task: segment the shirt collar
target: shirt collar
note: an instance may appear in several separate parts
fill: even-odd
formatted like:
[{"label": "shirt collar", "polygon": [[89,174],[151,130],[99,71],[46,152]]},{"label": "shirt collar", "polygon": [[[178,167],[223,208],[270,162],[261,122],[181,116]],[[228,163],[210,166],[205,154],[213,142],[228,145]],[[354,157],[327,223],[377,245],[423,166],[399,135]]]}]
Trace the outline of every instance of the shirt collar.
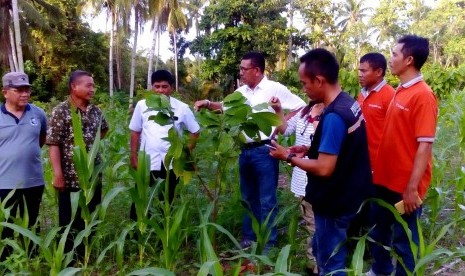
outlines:
[{"label": "shirt collar", "polygon": [[373,92],[379,92],[385,84],[387,84],[386,80],[383,79],[380,83],[377,84],[374,88],[369,91],[365,88],[362,88],[361,92],[362,92],[365,97],[370,93]]},{"label": "shirt collar", "polygon": [[420,74],[418,76],[405,83],[400,85],[400,87],[404,88],[408,88],[423,80],[423,76],[424,75]]},{"label": "shirt collar", "polygon": [[[2,113],[7,114],[11,113],[7,111],[9,110],[7,110],[6,107],[5,103],[3,103],[0,108]],[[29,111],[30,109],[31,108],[29,104],[28,103],[25,107],[25,111]]]},{"label": "shirt collar", "polygon": [[86,112],[86,113],[93,108],[93,107],[92,103],[89,102],[86,108],[86,111],[84,111],[75,106],[75,105],[72,100],[70,96],[68,96],[68,98],[67,103],[70,108],[73,107],[74,107],[80,111],[82,112]]},{"label": "shirt collar", "polygon": [[266,82],[268,80],[266,76],[263,76],[262,80],[256,85],[254,89],[251,89],[247,84],[247,89],[250,91],[255,91],[259,89],[262,89]]}]

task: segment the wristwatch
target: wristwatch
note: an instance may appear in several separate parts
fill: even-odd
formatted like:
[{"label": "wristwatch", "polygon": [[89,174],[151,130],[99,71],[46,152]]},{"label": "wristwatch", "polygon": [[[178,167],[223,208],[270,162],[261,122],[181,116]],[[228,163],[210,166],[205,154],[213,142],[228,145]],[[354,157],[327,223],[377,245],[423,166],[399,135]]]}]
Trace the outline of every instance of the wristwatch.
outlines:
[{"label": "wristwatch", "polygon": [[290,153],[287,158],[286,161],[289,166],[295,166],[293,165],[292,164],[292,158],[297,156],[296,155],[295,153]]}]

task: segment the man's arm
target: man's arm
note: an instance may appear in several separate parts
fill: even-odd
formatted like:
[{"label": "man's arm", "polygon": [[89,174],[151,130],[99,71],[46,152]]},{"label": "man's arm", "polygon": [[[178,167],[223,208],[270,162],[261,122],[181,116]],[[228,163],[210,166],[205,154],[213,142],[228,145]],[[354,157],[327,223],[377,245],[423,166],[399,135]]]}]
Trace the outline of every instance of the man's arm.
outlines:
[{"label": "man's arm", "polygon": [[39,137],[39,143],[40,147],[44,147],[43,146],[46,142],[46,133],[41,133]]},{"label": "man's arm", "polygon": [[220,102],[212,102],[206,99],[204,100],[200,100],[195,102],[194,105],[194,111],[196,111],[196,112],[203,108],[206,108],[212,111],[217,110],[222,110],[223,108],[223,104]]},{"label": "man's arm", "polygon": [[[317,176],[325,177],[329,177],[334,171],[336,164],[338,156],[337,155],[322,153],[320,151],[318,159],[304,159],[297,157],[293,157],[291,160],[291,164],[298,167],[307,172],[309,172]],[[278,159],[283,160],[287,160],[289,153],[287,149],[281,146],[274,141],[271,141],[272,145],[276,147],[276,150],[270,150],[270,155]]]},{"label": "man's arm", "polygon": [[188,147],[189,151],[191,151],[195,148],[197,140],[199,136],[199,132],[195,133],[191,133],[190,135],[189,144],[188,142]]},{"label": "man's arm", "polygon": [[140,141],[141,132],[132,131],[131,129],[130,140],[130,158],[131,166],[135,169],[137,169],[138,161],[138,153]]},{"label": "man's arm", "polygon": [[54,188],[60,192],[63,192],[65,188],[65,184],[61,163],[61,154],[60,149],[58,145],[49,145],[49,150],[50,160],[52,167],[54,176],[53,180],[53,184]]},{"label": "man's arm", "polygon": [[413,166],[413,170],[408,183],[406,189],[403,194],[404,205],[406,213],[410,214],[422,205],[417,202],[418,195],[418,186],[421,179],[427,167],[428,161],[432,153],[432,147],[433,143],[427,142],[419,142],[419,144],[416,152]]}]

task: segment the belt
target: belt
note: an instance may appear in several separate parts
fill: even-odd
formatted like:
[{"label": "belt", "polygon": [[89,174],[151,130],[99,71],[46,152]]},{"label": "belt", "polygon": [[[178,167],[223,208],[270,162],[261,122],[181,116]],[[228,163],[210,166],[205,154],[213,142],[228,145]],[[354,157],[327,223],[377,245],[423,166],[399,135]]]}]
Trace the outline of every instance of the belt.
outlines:
[{"label": "belt", "polygon": [[256,148],[262,146],[266,144],[271,144],[271,140],[267,139],[268,140],[263,140],[259,142],[250,142],[242,145],[241,148],[244,149],[249,149]]}]

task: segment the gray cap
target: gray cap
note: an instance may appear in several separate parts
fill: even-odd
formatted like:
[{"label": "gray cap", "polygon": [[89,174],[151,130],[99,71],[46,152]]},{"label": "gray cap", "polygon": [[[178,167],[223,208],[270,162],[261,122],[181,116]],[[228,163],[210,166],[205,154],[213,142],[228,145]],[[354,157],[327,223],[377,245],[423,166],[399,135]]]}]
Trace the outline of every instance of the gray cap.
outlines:
[{"label": "gray cap", "polygon": [[2,77],[3,87],[9,87],[16,88],[26,86],[32,86],[29,82],[28,76],[24,73],[20,72],[11,72],[6,74]]}]

